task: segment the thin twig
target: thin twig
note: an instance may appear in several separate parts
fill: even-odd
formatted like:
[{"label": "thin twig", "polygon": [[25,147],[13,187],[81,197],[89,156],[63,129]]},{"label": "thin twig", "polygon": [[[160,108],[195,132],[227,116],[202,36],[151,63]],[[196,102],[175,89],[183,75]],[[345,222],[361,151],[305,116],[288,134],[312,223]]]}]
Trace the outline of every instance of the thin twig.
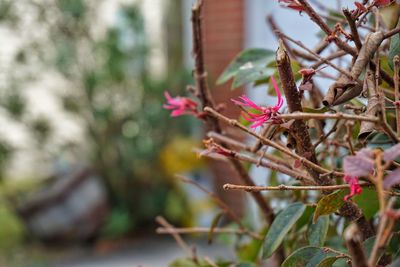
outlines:
[{"label": "thin twig", "polygon": [[[156,229],[156,233],[161,234],[174,234],[172,233],[181,234],[197,234],[195,233],[207,234],[211,231],[209,227],[198,227],[178,228],[168,228],[160,227]],[[223,234],[232,234],[249,235],[247,234],[249,233],[242,229],[228,228],[214,228],[212,233]],[[262,239],[262,237],[258,235],[258,240]]]},{"label": "thin twig", "polygon": [[321,61],[330,66],[339,72],[351,79],[353,79],[351,73],[339,67],[334,64],[329,60],[328,59],[321,56],[305,46],[302,42],[294,40],[294,39],[282,33],[280,33],[280,36],[283,38],[288,40],[297,45],[308,52],[316,58],[316,59]]},{"label": "thin twig", "polygon": [[[332,36],[332,31],[329,27],[318,14],[309,4],[306,0],[298,0],[299,3],[303,6],[305,13],[307,13],[311,20],[313,20],[328,36]],[[340,38],[337,37],[333,39],[333,42],[340,48],[344,51],[354,56],[358,55],[356,50],[352,47],[347,44],[340,39]]]},{"label": "thin twig", "polygon": [[[240,150],[243,150],[254,153],[252,150],[253,147],[223,135],[214,132],[210,132],[206,135],[211,138],[212,138],[218,142],[227,144],[230,146]],[[290,169],[292,167],[287,159],[283,159],[268,153],[264,153],[261,151],[257,151],[255,154],[261,157],[265,158],[274,163],[282,165]],[[259,141],[258,138],[257,141]]]},{"label": "thin twig", "polygon": [[[323,186],[294,186],[286,185],[282,184],[277,186],[247,186],[231,184],[226,184],[222,187],[226,190],[242,190],[250,192],[259,191],[304,191],[302,190],[311,191],[333,191],[337,190],[350,188],[350,185],[346,184],[335,185]],[[382,191],[386,194],[392,196],[400,196],[400,193],[393,191]],[[372,187],[375,185],[368,183],[361,183],[360,186],[363,187]]]},{"label": "thin twig", "polygon": [[224,203],[215,193],[211,192],[195,181],[191,179],[189,179],[181,175],[175,175],[176,179],[177,178],[183,182],[193,185],[203,192],[207,194],[226,214],[232,220],[237,223],[241,230],[242,230],[251,236],[255,238],[257,237],[257,235],[248,230],[242,223],[240,218],[229,208],[229,206]]},{"label": "thin twig", "polygon": [[314,148],[317,148],[319,144],[320,144],[326,140],[329,136],[337,130],[337,127],[341,120],[339,119],[337,120],[336,120],[334,124],[330,130],[325,134],[320,137],[318,141],[314,144]]},{"label": "thin twig", "polygon": [[344,15],[347,20],[348,23],[351,31],[352,38],[355,44],[358,51],[360,51],[362,46],[362,45],[358,31],[355,21],[352,16],[351,12],[347,9],[344,9],[342,10]]},{"label": "thin twig", "polygon": [[[227,155],[228,153],[230,158],[231,157],[243,162],[246,162],[265,167],[274,171],[276,171],[285,174],[302,182],[305,184],[314,184],[313,180],[307,175],[301,172],[290,169],[286,167],[269,161],[262,158],[255,158],[248,155],[237,152],[232,150],[226,149]],[[216,154],[214,153],[205,153],[206,157],[210,154]]]},{"label": "thin twig", "polygon": [[[322,65],[325,64],[326,61],[330,61],[344,56],[348,54],[347,53],[341,50],[334,52],[330,54],[321,60],[318,61],[311,65],[310,68],[317,69]],[[314,59],[315,61],[317,57],[313,56],[312,56]]]},{"label": "thin twig", "polygon": [[213,116],[220,120],[245,132],[257,138],[263,142],[263,144],[270,146],[293,158],[298,160],[305,165],[315,170],[320,173],[330,173],[336,176],[344,176],[343,172],[332,171],[324,168],[293,152],[285,147],[262,136],[250,130],[241,124],[236,120],[230,119],[219,113],[212,108],[206,107],[204,111],[209,113]]},{"label": "thin twig", "polygon": [[380,253],[384,251],[385,248],[390,240],[391,234],[392,236],[392,231],[395,224],[393,219],[388,216],[387,211],[390,211],[393,207],[396,202],[396,198],[391,198],[388,203],[387,207],[383,213],[381,213],[381,218],[379,223],[378,230],[374,245],[371,254],[369,258],[369,266],[376,266],[376,264],[379,258],[378,259]]},{"label": "thin twig", "polygon": [[[176,241],[177,243],[185,253],[191,257],[193,256],[192,253],[192,251],[189,245],[180,237],[179,233],[172,232],[170,233]],[[166,219],[161,216],[157,216],[156,219],[157,222],[166,229],[169,230],[173,231],[174,227],[170,224],[168,223]]]},{"label": "thin twig", "polygon": [[342,113],[340,112],[332,114],[320,113],[311,113],[297,112],[293,112],[295,113],[285,114],[281,114],[277,115],[277,118],[284,119],[284,120],[299,119],[318,119],[322,120],[329,119],[340,119],[354,121],[364,121],[375,122],[375,123],[379,122],[379,118],[370,116],[366,116],[349,114]]}]

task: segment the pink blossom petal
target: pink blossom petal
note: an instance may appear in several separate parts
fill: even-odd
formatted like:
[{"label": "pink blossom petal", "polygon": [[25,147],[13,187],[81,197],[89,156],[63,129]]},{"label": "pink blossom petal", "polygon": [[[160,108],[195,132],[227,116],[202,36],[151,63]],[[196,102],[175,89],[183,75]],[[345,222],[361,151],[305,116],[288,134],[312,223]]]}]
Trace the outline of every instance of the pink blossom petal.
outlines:
[{"label": "pink blossom petal", "polygon": [[180,116],[186,114],[196,114],[198,113],[197,108],[197,103],[189,98],[177,96],[178,97],[171,97],[169,93],[166,91],[164,91],[164,95],[167,101],[167,104],[164,104],[163,107],[164,108],[168,110],[172,110],[171,116],[174,117]]},{"label": "pink blossom petal", "polygon": [[350,193],[344,197],[344,200],[347,201],[352,197],[355,195],[361,194],[362,190],[361,186],[359,184],[358,179],[359,178],[346,175],[344,178],[345,182],[349,184],[350,186]]}]

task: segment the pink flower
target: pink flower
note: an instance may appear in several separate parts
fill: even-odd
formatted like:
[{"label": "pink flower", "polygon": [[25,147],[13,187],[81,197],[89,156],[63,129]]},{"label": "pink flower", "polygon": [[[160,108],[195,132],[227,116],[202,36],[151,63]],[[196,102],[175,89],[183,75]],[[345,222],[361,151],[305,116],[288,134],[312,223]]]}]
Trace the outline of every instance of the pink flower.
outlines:
[{"label": "pink flower", "polygon": [[303,6],[296,0],[281,0],[277,1],[280,3],[284,3],[283,7],[284,6],[300,12],[305,10]]},{"label": "pink flower", "polygon": [[358,177],[348,176],[350,175],[345,175],[344,177],[344,181],[350,185],[350,194],[346,195],[344,198],[345,201],[347,201],[352,197],[355,195],[361,194],[362,190],[361,186],[359,184]]},{"label": "pink flower", "polygon": [[244,107],[251,108],[257,111],[256,113],[246,110],[242,114],[247,121],[252,122],[251,128],[255,128],[263,124],[271,119],[276,123],[278,122],[276,118],[274,118],[283,104],[283,99],[280,92],[275,80],[273,76],[271,76],[271,80],[277,95],[278,100],[276,105],[272,107],[260,107],[250,100],[247,96],[243,95],[238,99],[240,100],[231,99],[235,104],[240,106],[244,108]]},{"label": "pink flower", "polygon": [[174,117],[180,116],[186,114],[193,114],[197,115],[198,113],[197,106],[198,104],[189,98],[177,96],[178,97],[171,97],[169,93],[165,90],[164,95],[168,103],[163,106],[165,109],[172,110],[171,116]]}]

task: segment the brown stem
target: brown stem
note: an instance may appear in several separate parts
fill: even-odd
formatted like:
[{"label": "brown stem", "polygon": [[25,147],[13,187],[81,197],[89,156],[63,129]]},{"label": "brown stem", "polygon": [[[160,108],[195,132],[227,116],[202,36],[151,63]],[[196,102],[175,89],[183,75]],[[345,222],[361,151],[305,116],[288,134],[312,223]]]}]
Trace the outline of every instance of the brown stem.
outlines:
[{"label": "brown stem", "polygon": [[[300,95],[295,82],[291,65],[291,61],[281,40],[276,55],[277,66],[286,100],[289,112],[302,112],[301,96]],[[291,133],[296,142],[296,149],[298,154],[306,158],[318,166],[314,148],[311,143],[311,139],[306,125],[304,121],[300,119],[296,119],[291,126]],[[312,168],[306,167],[307,170],[316,182],[321,185],[327,185],[332,182],[326,179],[321,179],[320,175]]]},{"label": "brown stem", "polygon": [[355,267],[369,267],[362,243],[362,238],[359,230],[356,224],[352,223],[347,228],[344,234],[344,238],[352,260],[352,266]]},{"label": "brown stem", "polygon": [[[309,15],[310,19],[314,21],[329,37],[332,33],[332,31],[329,27],[318,14],[311,6],[307,1],[308,0],[298,0],[299,3],[304,7],[304,11]],[[333,40],[338,47],[350,54],[354,56],[357,54],[357,51],[353,48],[344,42],[339,38],[338,37],[333,39]]]},{"label": "brown stem", "polygon": [[[240,185],[230,184],[225,184],[223,189],[230,190],[243,190],[251,192],[254,191],[294,191],[298,190],[303,191],[301,190],[312,191],[334,191],[336,190],[350,188],[350,185],[346,184],[337,185],[319,186],[291,186],[282,184],[277,186],[251,186],[253,187]],[[373,186],[370,184],[360,184],[360,186],[369,187]]]},{"label": "brown stem", "polygon": [[[250,192],[267,191],[304,191],[302,190],[311,191],[334,191],[336,190],[350,188],[350,185],[346,184],[335,185],[323,186],[290,186],[281,184],[277,186],[248,186],[232,184],[226,184],[222,187],[226,190],[242,190]],[[393,196],[400,196],[400,193],[393,191],[383,191],[386,195]],[[363,187],[372,187],[375,185],[368,183],[361,183],[360,186]]]},{"label": "brown stem", "polygon": [[280,114],[275,117],[286,120],[299,119],[318,119],[322,120],[329,119],[340,119],[352,121],[361,121],[372,122],[376,123],[380,121],[377,117],[369,116],[357,115],[341,113],[342,112],[334,113],[334,114],[316,113],[292,112],[294,113],[286,114]]},{"label": "brown stem", "polygon": [[350,12],[347,8],[342,10],[345,17],[346,18],[350,28],[351,32],[352,38],[355,44],[358,51],[360,51],[362,46],[362,45],[358,31],[355,21],[352,16],[351,12]]},{"label": "brown stem", "polygon": [[385,39],[389,38],[398,33],[400,33],[400,27],[397,27],[389,31],[384,34],[384,39]]},{"label": "brown stem", "polygon": [[[207,80],[207,74],[205,70],[204,63],[203,45],[202,28],[202,12],[203,4],[202,0],[198,0],[194,5],[192,9],[192,14],[191,21],[192,19],[193,42],[193,56],[195,64],[194,76],[196,83],[196,93],[200,100],[204,109],[205,106],[214,107],[215,105],[209,90]],[[207,119],[209,126],[215,131],[220,132],[221,128],[218,121],[215,118],[208,116]]]}]

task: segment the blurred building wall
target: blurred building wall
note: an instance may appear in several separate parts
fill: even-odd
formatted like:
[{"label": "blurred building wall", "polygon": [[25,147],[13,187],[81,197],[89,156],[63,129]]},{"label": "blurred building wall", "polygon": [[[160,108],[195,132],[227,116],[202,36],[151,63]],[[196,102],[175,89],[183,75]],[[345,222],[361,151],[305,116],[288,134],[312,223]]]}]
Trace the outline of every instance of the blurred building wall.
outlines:
[{"label": "blurred building wall", "polygon": [[[239,116],[239,109],[231,104],[230,99],[238,97],[242,93],[242,89],[230,90],[230,83],[222,85],[216,85],[216,81],[218,77],[229,64],[232,59],[244,48],[244,0],[228,0],[226,1],[204,1],[203,26],[204,49],[205,65],[207,72],[211,91],[217,104],[222,103],[226,103],[226,109],[222,112],[227,116],[235,118]],[[232,168],[230,164],[217,161],[210,161],[210,167],[215,177],[214,182],[215,190],[223,200],[231,206],[241,215],[244,210],[244,195],[237,192],[223,191],[222,186],[226,183],[234,183],[241,184],[240,179]],[[190,19],[191,4],[195,1],[187,0],[183,4],[184,10],[184,15],[185,57],[185,61],[189,68],[193,68],[193,62],[191,58],[191,50],[192,46],[191,33],[191,25],[187,23]]]}]

